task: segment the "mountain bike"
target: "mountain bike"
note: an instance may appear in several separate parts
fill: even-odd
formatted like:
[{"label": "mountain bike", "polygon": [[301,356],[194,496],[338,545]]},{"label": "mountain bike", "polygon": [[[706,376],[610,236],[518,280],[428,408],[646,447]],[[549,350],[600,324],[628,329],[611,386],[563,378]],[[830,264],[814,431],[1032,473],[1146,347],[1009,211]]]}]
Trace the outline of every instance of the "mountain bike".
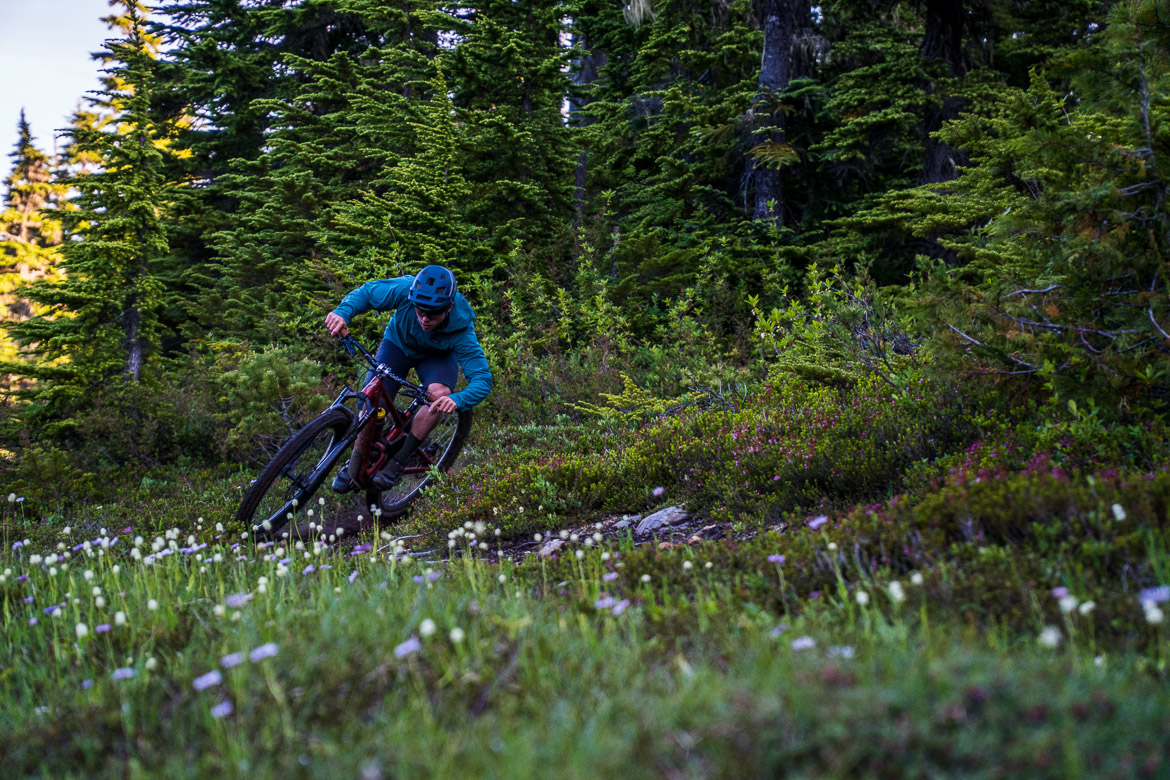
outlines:
[{"label": "mountain bike", "polygon": [[[353,478],[359,492],[363,490],[370,513],[389,519],[403,515],[428,484],[450,469],[463,447],[472,423],[471,410],[459,410],[445,415],[408,460],[398,485],[384,492],[374,487],[371,479],[382,469],[404,441],[415,412],[431,401],[426,390],[393,373],[385,364],[380,364],[352,335],[339,338],[351,358],[361,358],[369,365],[369,379],[361,391],[345,388],[324,412],[304,426],[286,442],[251,484],[237,512],[236,522],[260,535],[274,538],[287,523],[301,514],[320,517],[327,511],[343,512],[349,496],[328,492],[314,504],[310,500],[325,480],[334,475],[336,466],[348,455],[348,472]],[[394,396],[400,393],[411,400],[403,409],[397,408]],[[390,382],[399,385],[395,394],[388,391]]]}]

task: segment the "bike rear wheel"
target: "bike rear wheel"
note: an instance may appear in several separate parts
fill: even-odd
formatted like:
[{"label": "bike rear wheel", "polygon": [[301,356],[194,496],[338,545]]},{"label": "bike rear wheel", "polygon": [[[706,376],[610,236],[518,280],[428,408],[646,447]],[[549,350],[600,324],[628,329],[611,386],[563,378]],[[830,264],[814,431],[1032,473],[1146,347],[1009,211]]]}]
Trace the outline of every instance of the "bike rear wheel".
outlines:
[{"label": "bike rear wheel", "polygon": [[[353,422],[353,414],[347,407],[335,406],[327,410],[295,434],[261,471],[246,495],[236,515],[236,521],[246,529],[273,537],[298,511],[310,511],[309,501],[331,470],[332,463],[349,453],[334,452],[338,443],[346,436]],[[325,462],[330,454],[334,455],[329,464]]]},{"label": "bike rear wheel", "polygon": [[394,518],[403,515],[424,489],[432,480],[434,467],[441,473],[446,473],[453,465],[464,445],[472,425],[472,411],[463,410],[444,415],[416,453],[410,457],[401,480],[395,487],[385,491],[367,490],[367,505],[380,510],[383,518]]}]

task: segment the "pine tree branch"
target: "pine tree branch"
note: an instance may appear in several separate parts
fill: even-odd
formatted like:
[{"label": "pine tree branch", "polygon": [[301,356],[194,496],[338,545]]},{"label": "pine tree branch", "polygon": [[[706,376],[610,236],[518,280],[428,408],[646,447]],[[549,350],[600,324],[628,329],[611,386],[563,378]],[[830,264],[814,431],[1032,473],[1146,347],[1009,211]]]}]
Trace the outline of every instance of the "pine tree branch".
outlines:
[{"label": "pine tree branch", "polygon": [[1063,287],[1063,284],[1054,284],[1046,288],[1040,289],[1021,289],[1007,295],[1006,297],[1010,297],[1018,295],[1037,294],[1043,294]]},{"label": "pine tree branch", "polygon": [[[1007,353],[1001,353],[1007,359],[1019,365],[1027,367],[1030,371],[1010,372],[1000,372],[992,371],[992,373],[1009,373],[1013,374],[1034,373],[1040,370],[1037,366]],[[948,323],[947,327],[953,332],[968,342],[984,349],[991,350],[991,348]]]}]

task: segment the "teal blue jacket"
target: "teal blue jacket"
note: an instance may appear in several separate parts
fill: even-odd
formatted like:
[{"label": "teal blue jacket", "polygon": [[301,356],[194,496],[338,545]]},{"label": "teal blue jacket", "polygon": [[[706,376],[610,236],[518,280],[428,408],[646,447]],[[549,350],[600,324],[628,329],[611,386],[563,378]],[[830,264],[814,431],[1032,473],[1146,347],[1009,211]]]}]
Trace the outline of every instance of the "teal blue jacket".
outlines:
[{"label": "teal blue jacket", "polygon": [[483,401],[492,390],[493,378],[484,353],[474,331],[475,314],[462,294],[457,293],[454,307],[443,325],[431,332],[424,331],[419,324],[407,295],[415,277],[409,276],[371,281],[347,294],[334,311],[348,323],[357,315],[370,310],[395,312],[385,329],[383,337],[395,343],[409,358],[417,360],[453,352],[467,380],[467,387],[450,396],[461,409],[471,408]]}]

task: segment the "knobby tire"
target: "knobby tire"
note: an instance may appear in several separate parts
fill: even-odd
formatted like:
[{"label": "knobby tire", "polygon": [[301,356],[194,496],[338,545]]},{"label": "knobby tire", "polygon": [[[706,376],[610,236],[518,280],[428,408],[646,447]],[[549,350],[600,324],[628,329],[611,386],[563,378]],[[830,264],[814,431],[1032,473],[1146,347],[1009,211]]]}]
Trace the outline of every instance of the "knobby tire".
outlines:
[{"label": "knobby tire", "polygon": [[[337,406],[328,409],[296,433],[276,454],[262,470],[246,495],[236,515],[236,521],[247,531],[257,530],[261,535],[272,536],[288,523],[288,514],[303,509],[332,470],[332,464],[313,477],[326,454],[346,435],[354,419],[353,413],[345,407]],[[263,504],[265,517],[254,517]],[[335,455],[334,461],[348,455],[348,451]]]},{"label": "knobby tire", "polygon": [[[445,417],[419,448],[430,453],[441,473],[446,473],[453,465],[465,443],[472,425],[472,410],[460,410]],[[367,490],[367,506],[381,508],[382,518],[396,518],[406,513],[412,503],[417,499],[424,488],[431,483],[431,474],[409,474],[395,487],[388,491]],[[413,457],[410,465],[418,462],[418,456]],[[449,431],[449,435],[443,436],[441,431]],[[453,417],[453,430],[450,430]]]}]

